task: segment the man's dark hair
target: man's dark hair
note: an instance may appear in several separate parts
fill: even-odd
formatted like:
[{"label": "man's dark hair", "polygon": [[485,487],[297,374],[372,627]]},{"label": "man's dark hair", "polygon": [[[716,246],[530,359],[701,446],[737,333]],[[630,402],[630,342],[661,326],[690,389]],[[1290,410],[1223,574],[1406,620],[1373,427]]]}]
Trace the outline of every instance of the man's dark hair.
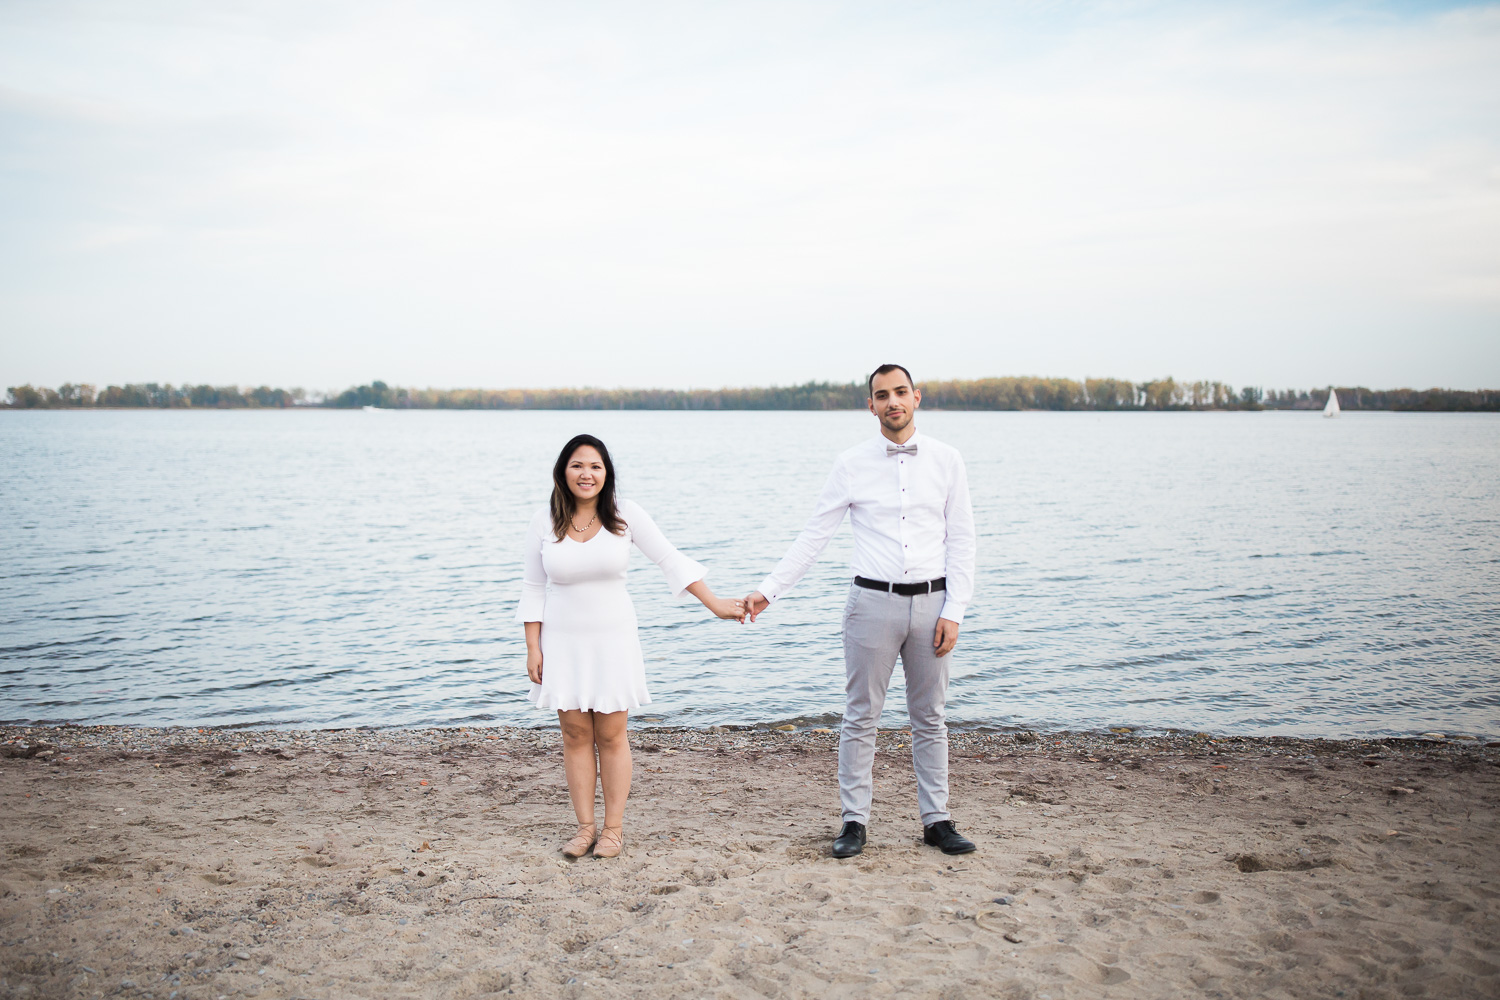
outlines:
[{"label": "man's dark hair", "polygon": [[913,389],[916,389],[915,383],[909,371],[903,366],[896,364],[882,364],[871,373],[867,381],[867,394],[873,396],[873,379],[878,376],[886,374],[898,370],[904,373]]}]

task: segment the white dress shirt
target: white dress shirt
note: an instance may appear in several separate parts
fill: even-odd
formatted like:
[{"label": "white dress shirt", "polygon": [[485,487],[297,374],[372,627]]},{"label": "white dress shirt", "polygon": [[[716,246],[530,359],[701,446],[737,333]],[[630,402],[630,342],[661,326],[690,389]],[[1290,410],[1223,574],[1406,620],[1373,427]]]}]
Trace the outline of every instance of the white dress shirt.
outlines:
[{"label": "white dress shirt", "polygon": [[973,594],[976,538],[964,463],[957,449],[915,432],[905,443],[918,446],[915,454],[887,454],[888,439],[878,435],[847,450],[838,457],[808,522],[777,567],[760,585],[760,593],[773,602],[793,587],[821,555],[848,511],[853,531],[852,574],[884,582],[918,583],[946,576],[946,597],[941,617],[960,624]]}]

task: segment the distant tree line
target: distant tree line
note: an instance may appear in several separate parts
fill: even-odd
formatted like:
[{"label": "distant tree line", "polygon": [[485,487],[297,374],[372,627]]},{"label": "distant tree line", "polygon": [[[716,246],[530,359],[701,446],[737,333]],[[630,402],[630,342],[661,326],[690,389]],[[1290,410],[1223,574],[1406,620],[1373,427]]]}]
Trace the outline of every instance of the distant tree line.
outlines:
[{"label": "distant tree line", "polygon": [[307,396],[303,389],[289,390],[264,386],[242,389],[236,386],[216,387],[207,385],[177,386],[154,383],[111,385],[100,391],[92,384],[65,383],[56,389],[26,385],[8,388],[6,404],[11,408],[283,408],[305,404]]},{"label": "distant tree line", "polygon": [[352,388],[326,400],[323,405],[342,408],[372,406],[390,408],[437,409],[548,409],[586,410],[609,409],[646,410],[832,410],[864,407],[864,386],[825,383],[810,382],[800,386],[706,390],[635,389],[453,389],[449,390],[397,388],[380,381]]},{"label": "distant tree line", "polygon": [[[1467,391],[1435,388],[1420,390],[1407,388],[1383,390],[1374,390],[1364,387],[1336,387],[1340,408],[1346,410],[1379,410],[1447,412],[1462,411],[1500,411],[1500,390]],[[1265,409],[1322,409],[1327,403],[1328,389],[1302,390],[1287,389],[1282,391],[1268,390],[1260,401]]]},{"label": "distant tree line", "polygon": [[[376,381],[321,398],[299,389],[220,387],[147,383],[105,387],[67,383],[54,390],[26,385],[8,388],[4,406],[13,409],[115,407],[178,408],[282,408],[302,406],[337,408],[377,407],[394,409],[711,410],[840,410],[864,408],[866,383],[809,382],[798,386],[691,390],[653,389],[420,389],[397,387]],[[958,410],[1201,410],[1322,409],[1329,389],[1269,390],[1248,386],[1238,389],[1218,381],[1178,381],[1170,377],[1138,383],[1106,378],[1001,377],[969,380],[928,381],[921,384],[925,407]],[[1500,411],[1500,390],[1405,389],[1373,390],[1362,387],[1336,387],[1341,407],[1347,410],[1456,411]]]}]

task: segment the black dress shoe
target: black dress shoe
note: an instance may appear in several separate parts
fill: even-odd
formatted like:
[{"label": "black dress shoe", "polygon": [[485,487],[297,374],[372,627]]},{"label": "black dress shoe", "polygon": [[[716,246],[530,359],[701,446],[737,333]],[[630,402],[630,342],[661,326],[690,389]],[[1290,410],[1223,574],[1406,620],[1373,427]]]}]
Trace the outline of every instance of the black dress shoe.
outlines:
[{"label": "black dress shoe", "polygon": [[977,849],[975,844],[958,833],[951,819],[924,826],[924,842],[928,845],[939,847],[945,854],[956,855],[971,853]]},{"label": "black dress shoe", "polygon": [[866,828],[864,824],[852,821],[844,822],[840,833],[832,843],[832,856],[836,858],[847,858],[860,854],[866,842]]}]

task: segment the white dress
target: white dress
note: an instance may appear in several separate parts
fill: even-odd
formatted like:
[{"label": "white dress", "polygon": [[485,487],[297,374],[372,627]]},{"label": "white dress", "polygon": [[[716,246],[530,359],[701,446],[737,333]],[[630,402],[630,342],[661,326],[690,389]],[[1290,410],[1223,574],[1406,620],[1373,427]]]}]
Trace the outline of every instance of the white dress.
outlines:
[{"label": "white dress", "polygon": [[634,608],[626,588],[626,573],[632,543],[662,570],[670,588],[678,598],[707,573],[702,565],[677,552],[638,503],[622,499],[617,507],[627,526],[622,536],[602,529],[584,543],[567,536],[559,542],[552,530],[550,512],[544,508],[533,517],[526,536],[522,593],[516,621],[541,621],[542,684],[531,684],[529,699],[541,709],[584,710],[611,713],[650,704]]}]

